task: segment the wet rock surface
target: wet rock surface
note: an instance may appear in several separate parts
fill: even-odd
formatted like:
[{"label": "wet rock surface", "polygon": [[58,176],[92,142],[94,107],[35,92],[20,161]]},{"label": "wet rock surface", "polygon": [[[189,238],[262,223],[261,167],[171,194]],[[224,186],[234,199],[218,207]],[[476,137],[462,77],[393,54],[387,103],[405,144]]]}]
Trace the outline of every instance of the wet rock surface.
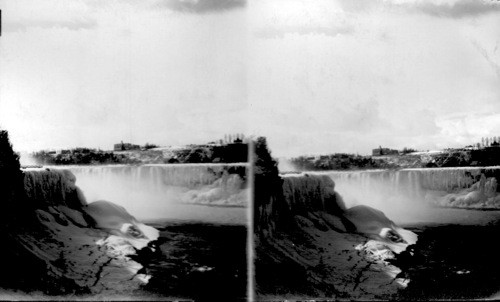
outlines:
[{"label": "wet rock surface", "polygon": [[500,226],[496,223],[482,226],[466,225],[437,225],[407,227],[419,235],[419,241],[397,256],[392,263],[402,269],[401,277],[410,280],[408,287],[397,294],[402,299],[417,299],[421,300],[438,299],[482,299],[494,297],[500,290],[500,260],[495,242],[500,235]]}]

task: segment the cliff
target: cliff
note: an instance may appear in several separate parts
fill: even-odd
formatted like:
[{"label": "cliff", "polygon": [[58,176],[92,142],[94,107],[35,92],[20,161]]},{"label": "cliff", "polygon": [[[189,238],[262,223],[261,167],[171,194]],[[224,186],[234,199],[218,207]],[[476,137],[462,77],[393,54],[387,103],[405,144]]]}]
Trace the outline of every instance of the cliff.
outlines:
[{"label": "cliff", "polygon": [[317,298],[360,299],[389,298],[400,289],[406,287],[406,281],[397,277],[401,271],[389,261],[416,241],[416,235],[406,230],[400,228],[380,211],[366,206],[347,208],[342,198],[335,190],[335,183],[331,178],[325,175],[300,174],[281,176],[277,173],[276,161],[272,159],[265,143],[265,139],[256,142],[255,177],[255,198],[254,207],[256,292],[258,298],[266,299],[275,297],[297,299]]}]

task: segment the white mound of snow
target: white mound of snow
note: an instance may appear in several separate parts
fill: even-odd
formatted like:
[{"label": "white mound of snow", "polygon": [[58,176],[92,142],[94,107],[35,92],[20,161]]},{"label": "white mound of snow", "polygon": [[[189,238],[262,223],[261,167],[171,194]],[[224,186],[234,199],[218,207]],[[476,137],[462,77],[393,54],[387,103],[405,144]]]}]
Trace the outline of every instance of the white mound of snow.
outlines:
[{"label": "white mound of snow", "polygon": [[417,234],[398,226],[392,221],[386,217],[384,213],[376,209],[366,206],[356,206],[346,210],[345,217],[356,227],[356,231],[371,238],[366,243],[358,245],[356,249],[364,252],[368,260],[382,264],[384,268],[384,272],[398,283],[401,287],[407,287],[408,281],[396,277],[402,271],[398,268],[390,264],[387,260],[395,258],[395,254],[398,254],[406,250],[408,246],[416,243],[418,238]]},{"label": "white mound of snow", "polygon": [[158,239],[159,235],[159,231],[154,228],[139,222],[125,210],[125,208],[108,201],[97,201],[88,205],[84,210],[94,219],[96,228],[104,229],[127,241],[137,249],[141,249],[147,246],[149,242]]}]

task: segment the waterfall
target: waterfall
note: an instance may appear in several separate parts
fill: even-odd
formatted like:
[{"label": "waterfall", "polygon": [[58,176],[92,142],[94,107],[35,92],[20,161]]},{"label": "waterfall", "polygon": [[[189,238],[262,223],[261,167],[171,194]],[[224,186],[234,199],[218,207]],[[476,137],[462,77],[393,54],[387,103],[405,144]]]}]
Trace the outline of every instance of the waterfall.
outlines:
[{"label": "waterfall", "polygon": [[[471,209],[500,209],[500,195],[498,191],[497,181],[500,177],[500,167],[467,167],[465,168],[439,168],[417,169],[386,170],[350,171],[336,171],[306,172],[310,175],[314,175],[331,178],[335,183],[335,191],[342,196],[347,208],[359,205],[367,205],[382,211],[390,218],[400,222],[421,221],[436,211],[436,207]],[[300,189],[302,185],[295,185],[296,190],[310,190],[301,193],[304,197],[308,194],[320,194],[319,189],[310,187]],[[293,174],[284,174],[284,180],[291,179]]]},{"label": "waterfall", "polygon": [[420,221],[422,217],[428,216],[431,211],[436,207],[478,209],[500,209],[500,199],[497,189],[497,180],[500,175],[500,167],[482,168],[466,167],[468,168],[440,168],[418,169],[388,170],[358,171],[343,172],[335,171],[316,172],[317,174],[326,175],[332,178],[336,184],[336,189],[343,197],[347,207],[358,205],[368,205],[381,210],[391,217]]},{"label": "waterfall", "polygon": [[[76,176],[76,183],[82,189],[89,204],[99,200],[108,200],[123,206],[135,216],[142,219],[173,218],[191,217],[197,209],[192,208],[186,208],[186,204],[199,205],[207,205],[219,207],[247,207],[249,186],[246,181],[247,166],[243,164],[150,164],[133,166],[127,165],[79,166],[64,166],[63,169],[68,170]],[[60,166],[54,166],[50,169],[60,169]],[[202,212],[198,216],[202,217]]]},{"label": "waterfall", "polygon": [[206,185],[211,184],[231,168],[240,168],[245,166],[239,165],[223,164],[174,164],[170,165],[162,164],[138,165],[137,166],[123,165],[85,166],[65,166],[64,168],[69,170],[75,174],[79,182],[84,182],[84,179],[90,178],[97,179],[103,185],[113,184],[117,177],[127,185],[135,189],[143,188],[157,192],[161,192],[165,187],[172,186],[178,186],[191,188],[195,188],[201,185]]}]

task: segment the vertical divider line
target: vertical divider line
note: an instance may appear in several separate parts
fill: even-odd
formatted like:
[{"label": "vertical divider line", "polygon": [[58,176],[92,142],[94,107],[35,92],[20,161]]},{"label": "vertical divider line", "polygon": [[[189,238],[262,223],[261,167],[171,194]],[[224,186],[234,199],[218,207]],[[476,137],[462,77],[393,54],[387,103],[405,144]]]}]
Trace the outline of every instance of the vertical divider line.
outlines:
[{"label": "vertical divider line", "polygon": [[254,181],[254,158],[255,154],[254,149],[254,140],[250,138],[248,146],[248,176],[247,176],[249,188],[248,192],[248,198],[249,200],[248,205],[247,216],[248,220],[247,227],[248,227],[247,232],[247,301],[251,302],[254,301],[254,278],[255,274],[254,269],[254,225],[253,221],[254,215],[254,188],[255,190]]}]

